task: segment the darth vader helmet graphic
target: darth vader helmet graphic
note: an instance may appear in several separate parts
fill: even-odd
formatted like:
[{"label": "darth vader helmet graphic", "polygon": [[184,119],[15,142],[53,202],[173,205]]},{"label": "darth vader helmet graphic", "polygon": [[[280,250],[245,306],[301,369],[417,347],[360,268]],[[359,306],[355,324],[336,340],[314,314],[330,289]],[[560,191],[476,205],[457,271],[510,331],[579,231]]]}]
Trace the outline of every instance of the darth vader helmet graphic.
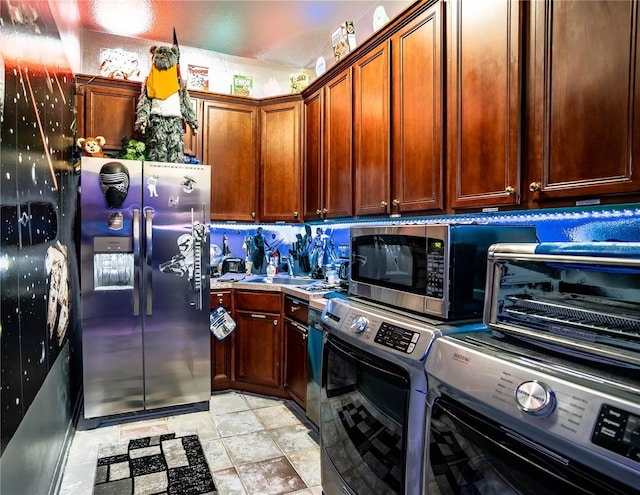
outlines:
[{"label": "darth vader helmet graphic", "polygon": [[104,195],[109,208],[120,208],[127,196],[129,187],[129,173],[127,167],[122,163],[114,161],[104,164],[101,169],[99,176],[100,186]]}]

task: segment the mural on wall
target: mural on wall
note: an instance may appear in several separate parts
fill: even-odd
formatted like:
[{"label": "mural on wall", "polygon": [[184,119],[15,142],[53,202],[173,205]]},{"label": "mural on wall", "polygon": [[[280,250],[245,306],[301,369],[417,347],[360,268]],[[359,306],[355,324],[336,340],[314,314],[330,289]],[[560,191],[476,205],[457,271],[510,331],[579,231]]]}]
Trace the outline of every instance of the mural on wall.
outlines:
[{"label": "mural on wall", "polygon": [[0,220],[1,249],[0,254],[1,311],[0,343],[1,351],[1,436],[3,453],[77,323],[78,288],[77,258],[73,232],[78,182],[71,163],[73,141],[73,75],[64,56],[59,36],[46,2],[7,2],[0,2],[3,36],[0,52],[4,83],[1,94],[2,102]]}]

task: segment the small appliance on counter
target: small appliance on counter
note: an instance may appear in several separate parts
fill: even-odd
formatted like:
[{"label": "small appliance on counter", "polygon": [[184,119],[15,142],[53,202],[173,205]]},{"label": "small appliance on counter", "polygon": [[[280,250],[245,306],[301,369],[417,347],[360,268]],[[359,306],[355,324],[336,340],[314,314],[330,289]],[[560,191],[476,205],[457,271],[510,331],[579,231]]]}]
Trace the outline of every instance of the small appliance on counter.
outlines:
[{"label": "small appliance on counter", "polygon": [[443,223],[438,224],[384,225],[352,226],[350,230],[351,242],[350,282],[349,291],[351,295],[416,313],[429,315],[446,320],[481,317],[483,309],[486,276],[487,252],[490,245],[499,242],[537,242],[536,227],[530,226]]},{"label": "small appliance on counter", "polygon": [[223,259],[222,264],[222,274],[231,273],[245,273],[246,269],[245,261],[241,258],[228,257]]}]

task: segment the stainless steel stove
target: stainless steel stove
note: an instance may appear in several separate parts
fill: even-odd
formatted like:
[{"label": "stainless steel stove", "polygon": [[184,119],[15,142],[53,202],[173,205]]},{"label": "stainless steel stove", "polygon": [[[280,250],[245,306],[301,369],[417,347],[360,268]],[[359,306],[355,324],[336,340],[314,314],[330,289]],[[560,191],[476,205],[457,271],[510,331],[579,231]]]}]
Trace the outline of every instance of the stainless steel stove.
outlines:
[{"label": "stainless steel stove", "polygon": [[485,322],[492,333],[447,335],[435,341],[425,365],[429,386],[425,489],[430,495],[450,493],[549,493],[638,494],[640,489],[640,287],[640,244],[599,243],[583,244],[494,245],[489,252]]},{"label": "stainless steel stove", "polygon": [[323,351],[320,430],[321,442],[322,491],[327,495],[374,494],[421,494],[427,383],[424,371],[424,361],[435,339],[444,334],[487,328],[479,322],[451,324],[402,312],[367,301],[351,297],[345,299],[330,299],[322,315],[323,325],[327,331]]}]

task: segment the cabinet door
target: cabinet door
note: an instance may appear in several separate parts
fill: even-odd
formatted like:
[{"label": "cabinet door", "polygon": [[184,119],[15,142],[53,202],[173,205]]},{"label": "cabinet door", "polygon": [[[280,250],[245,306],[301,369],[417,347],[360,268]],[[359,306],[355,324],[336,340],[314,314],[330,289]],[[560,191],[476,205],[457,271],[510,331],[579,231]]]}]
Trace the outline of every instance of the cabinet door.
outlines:
[{"label": "cabinet door", "polygon": [[236,320],[237,326],[235,331],[236,379],[253,384],[274,387],[282,386],[281,371],[281,328],[279,315],[254,312],[236,311]]},{"label": "cabinet door", "polygon": [[306,408],[307,368],[307,331],[306,327],[294,321],[285,319],[285,371],[284,388],[289,394],[302,408]]},{"label": "cabinet door", "polygon": [[78,137],[90,137],[103,136],[106,142],[102,149],[106,156],[122,149],[122,139],[138,136],[134,128],[136,116],[136,108],[141,89],[140,83],[108,80],[100,80],[85,83],[79,82],[79,91],[83,96],[79,101],[84,100],[84,109],[79,114]]},{"label": "cabinet door", "polygon": [[256,206],[257,200],[257,163],[256,159],[257,147],[257,111],[254,105],[228,102],[207,101],[203,102],[203,163],[211,165],[211,221],[255,221],[257,216]]},{"label": "cabinet door", "polygon": [[323,212],[326,208],[325,218],[346,217],[353,216],[352,193],[352,85],[351,68],[348,68],[330,81],[325,87],[324,154],[323,170],[324,174],[324,185]]},{"label": "cabinet door", "polygon": [[403,28],[391,38],[392,66],[392,156],[392,212],[401,214],[432,210],[444,209],[443,188],[444,155],[443,102],[442,80],[443,66],[442,45],[443,41],[442,18],[442,3],[437,3]]},{"label": "cabinet door", "polygon": [[597,198],[606,195],[640,192],[640,174],[634,160],[640,156],[640,86],[638,56],[638,3],[629,1],[545,1],[533,3],[534,63],[533,127],[531,169],[525,182],[534,201],[568,198]]},{"label": "cabinet door", "polygon": [[377,215],[389,213],[390,175],[390,85],[389,42],[387,41],[356,62],[353,67],[354,91],[354,157],[355,215]]},{"label": "cabinet door", "polygon": [[304,204],[303,213],[304,220],[311,220],[323,217],[323,185],[322,181],[323,169],[323,144],[324,96],[324,89],[320,88],[304,101],[304,119],[305,123],[304,140],[304,195],[303,200]]},{"label": "cabinet door", "polygon": [[450,202],[451,208],[477,207],[493,205],[515,205],[519,203],[520,145],[521,52],[522,22],[521,14],[524,4],[516,0],[497,0],[489,2],[478,2],[474,0],[450,0],[447,35],[448,42],[447,107],[447,160]]},{"label": "cabinet door", "polygon": [[268,105],[260,108],[260,200],[259,217],[261,222],[274,222],[278,221],[295,222],[301,222],[302,193],[300,127],[301,101],[295,101]]},{"label": "cabinet door", "polygon": [[[227,388],[233,379],[233,364],[232,353],[234,332],[221,341],[212,335],[211,340],[211,380],[212,390],[218,390]],[[232,313],[231,291],[212,291],[210,294],[210,305],[212,310],[220,306],[224,307],[228,312]]]},{"label": "cabinet door", "polygon": [[202,162],[202,149],[200,136],[202,135],[202,109],[203,101],[192,97],[190,98],[193,109],[196,114],[196,118],[198,123],[198,130],[195,134],[190,126],[186,125],[185,131],[183,139],[184,145],[184,153],[187,155],[193,156]]}]

